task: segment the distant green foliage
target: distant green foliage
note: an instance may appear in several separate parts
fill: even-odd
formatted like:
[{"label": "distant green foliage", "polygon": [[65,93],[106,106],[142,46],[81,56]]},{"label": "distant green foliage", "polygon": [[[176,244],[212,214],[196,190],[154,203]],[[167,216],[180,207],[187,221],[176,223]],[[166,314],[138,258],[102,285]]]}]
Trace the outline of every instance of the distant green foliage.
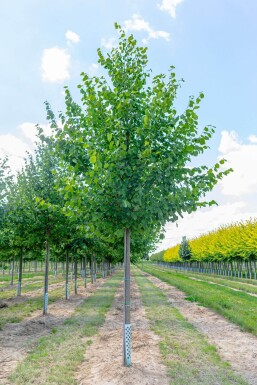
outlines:
[{"label": "distant green foliage", "polygon": [[163,250],[157,253],[152,254],[150,258],[151,261],[162,261],[163,259],[164,254],[165,250]]},{"label": "distant green foliage", "polygon": [[187,261],[191,259],[191,255],[192,255],[190,246],[188,240],[187,241],[186,237],[183,237],[182,241],[179,248],[179,254],[180,258],[184,261]]}]

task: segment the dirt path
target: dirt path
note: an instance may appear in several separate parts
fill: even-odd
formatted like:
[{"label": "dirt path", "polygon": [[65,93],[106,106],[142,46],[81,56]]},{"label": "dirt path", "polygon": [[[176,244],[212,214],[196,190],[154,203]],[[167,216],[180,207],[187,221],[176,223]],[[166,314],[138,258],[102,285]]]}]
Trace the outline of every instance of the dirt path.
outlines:
[{"label": "dirt path", "polygon": [[61,324],[75,312],[76,307],[80,305],[84,299],[88,297],[104,284],[105,280],[100,278],[94,285],[89,284],[87,289],[82,288],[77,296],[72,295],[68,301],[63,299],[55,302],[49,306],[49,314],[45,316],[42,316],[42,310],[35,311],[32,315],[21,322],[16,324],[7,324],[0,332],[0,385],[12,385],[8,380],[8,376],[13,372],[20,361],[24,359],[33,346],[39,338],[49,333],[53,327],[57,327]]},{"label": "dirt path", "polygon": [[146,277],[166,294],[172,306],[176,307],[185,318],[198,329],[201,333],[205,335],[210,343],[216,346],[221,357],[226,361],[230,363],[232,368],[237,372],[251,385],[257,385],[257,338],[251,334],[246,332],[242,332],[239,327],[231,323],[221,316],[209,309],[185,300],[186,295],[178,289],[163,282],[159,279],[148,274],[145,274]]},{"label": "dirt path", "polygon": [[166,373],[166,368],[161,362],[159,347],[159,337],[150,331],[150,327],[146,318],[139,291],[133,279],[131,280],[131,313],[132,335],[132,365],[128,368],[122,367],[122,331],[123,309],[122,301],[123,299],[123,287],[120,288],[115,297],[114,305],[107,314],[105,322],[101,328],[98,335],[93,339],[93,342],[87,350],[85,356],[85,361],[80,367],[77,376],[78,385],[169,385]]}]

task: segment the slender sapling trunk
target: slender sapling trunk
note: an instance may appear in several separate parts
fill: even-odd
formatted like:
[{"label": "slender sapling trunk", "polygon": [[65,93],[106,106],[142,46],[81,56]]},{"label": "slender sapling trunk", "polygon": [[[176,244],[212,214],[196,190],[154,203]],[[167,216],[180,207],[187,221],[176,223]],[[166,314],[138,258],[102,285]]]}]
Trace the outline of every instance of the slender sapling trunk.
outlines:
[{"label": "slender sapling trunk", "polygon": [[126,228],[124,236],[124,315],[123,338],[123,365],[127,367],[131,366],[131,335],[130,312],[130,229]]},{"label": "slender sapling trunk", "polygon": [[17,296],[21,296],[22,277],[23,258],[23,248],[21,245],[20,252],[19,266],[18,279]]},{"label": "slender sapling trunk", "polygon": [[49,234],[48,232],[46,239],[46,250],[45,263],[45,267],[44,286],[44,300],[43,311],[43,315],[46,315],[48,311],[48,283],[49,267],[50,249]]}]

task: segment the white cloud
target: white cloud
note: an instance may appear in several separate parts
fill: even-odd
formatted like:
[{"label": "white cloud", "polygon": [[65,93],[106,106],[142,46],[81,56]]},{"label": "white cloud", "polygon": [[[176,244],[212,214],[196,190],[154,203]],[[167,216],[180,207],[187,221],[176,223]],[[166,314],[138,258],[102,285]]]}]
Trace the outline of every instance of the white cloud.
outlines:
[{"label": "white cloud", "polygon": [[97,72],[99,67],[96,63],[92,63],[89,67],[88,71],[91,76],[94,76]]},{"label": "white cloud", "polygon": [[113,37],[109,37],[111,38],[102,38],[101,41],[101,46],[108,50],[110,50],[115,47],[117,46],[117,38]]},{"label": "white cloud", "polygon": [[8,156],[9,160],[9,164],[11,168],[13,171],[20,170],[24,164],[24,157],[26,156],[26,152],[31,150],[29,145],[25,142],[14,135],[8,134],[6,135],[0,135],[0,158],[5,158],[3,157]]},{"label": "white cloud", "polygon": [[[32,154],[36,146],[35,142],[37,139],[37,129],[35,124],[31,122],[25,122],[18,126],[16,135],[12,134],[0,135],[0,158],[5,158],[3,157],[8,156],[9,160],[9,165],[13,172],[20,170],[24,165],[24,159],[27,155],[28,152]],[[49,124],[41,124],[40,126],[43,130],[44,134],[50,136],[52,131]]]},{"label": "white cloud", "polygon": [[230,196],[239,197],[250,194],[257,193],[257,175],[256,171],[257,157],[257,141],[255,141],[256,137],[254,135],[250,136],[250,144],[245,144],[241,143],[235,132],[231,131],[232,132],[223,131],[219,150],[227,161],[225,165],[226,168],[231,167],[235,171],[226,177],[220,182],[222,194]]},{"label": "white cloud", "polygon": [[249,142],[252,143],[257,143],[257,136],[255,135],[250,135],[248,138]]},{"label": "white cloud", "polygon": [[68,30],[67,32],[66,30],[65,36],[68,43],[68,44],[71,43],[76,44],[80,42],[80,36],[76,33],[70,30]]},{"label": "white cloud", "polygon": [[125,21],[124,24],[124,28],[126,32],[131,31],[143,31],[147,32],[148,36],[142,40],[145,45],[150,39],[156,39],[161,38],[167,41],[170,41],[170,35],[168,32],[159,30],[154,30],[150,25],[148,22],[141,18],[141,16],[137,14],[133,14],[131,19]]},{"label": "white cloud", "polygon": [[158,7],[160,10],[168,12],[171,17],[175,18],[176,16],[176,10],[177,6],[183,2],[185,0],[162,0],[161,4],[158,4]]},{"label": "white cloud", "polygon": [[[38,139],[37,138],[37,129],[35,124],[31,122],[23,122],[18,128],[18,129],[21,133],[24,139],[30,146],[33,150],[35,147],[35,143]],[[40,128],[42,128],[45,135],[50,136],[52,132],[52,130],[50,126],[50,124],[40,124]]]},{"label": "white cloud", "polygon": [[71,58],[69,54],[66,49],[59,48],[55,46],[54,48],[44,49],[41,63],[42,79],[47,82],[56,83],[61,83],[66,80],[70,78],[69,70],[70,68],[70,62]]},{"label": "white cloud", "polygon": [[219,147],[219,151],[224,155],[229,153],[235,151],[239,150],[241,146],[239,142],[239,139],[237,133],[234,131],[229,131],[231,132],[226,131],[222,131],[221,136],[221,141]]}]

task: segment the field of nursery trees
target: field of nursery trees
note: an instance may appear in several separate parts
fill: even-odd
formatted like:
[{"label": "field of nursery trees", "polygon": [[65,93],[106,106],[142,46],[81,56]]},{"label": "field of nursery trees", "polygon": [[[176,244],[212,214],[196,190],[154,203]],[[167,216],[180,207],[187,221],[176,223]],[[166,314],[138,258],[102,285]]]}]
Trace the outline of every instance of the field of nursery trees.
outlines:
[{"label": "field of nursery trees", "polygon": [[138,385],[257,385],[257,340],[256,221],[228,226],[189,242],[185,238],[182,245],[149,258],[163,235],[166,222],[176,222],[183,213],[191,213],[200,208],[215,205],[214,201],[204,201],[205,195],[232,171],[224,169],[224,158],[210,168],[204,165],[193,167],[190,162],[205,151],[214,132],[210,125],[199,131],[197,113],[204,95],[189,98],[187,109],[180,115],[174,105],[181,83],[176,78],[174,68],[170,67],[168,75],[161,74],[153,76],[148,67],[147,48],[139,46],[136,40],[115,24],[119,36],[118,45],[107,54],[98,49],[98,62],[106,76],[96,77],[83,73],[79,88],[81,103],[75,102],[69,90],[65,87],[65,110],[56,116],[46,101],[46,114],[53,133],[47,137],[39,126],[35,154],[27,157],[23,170],[12,174],[7,158],[0,161],[0,385],[7,385]]}]

